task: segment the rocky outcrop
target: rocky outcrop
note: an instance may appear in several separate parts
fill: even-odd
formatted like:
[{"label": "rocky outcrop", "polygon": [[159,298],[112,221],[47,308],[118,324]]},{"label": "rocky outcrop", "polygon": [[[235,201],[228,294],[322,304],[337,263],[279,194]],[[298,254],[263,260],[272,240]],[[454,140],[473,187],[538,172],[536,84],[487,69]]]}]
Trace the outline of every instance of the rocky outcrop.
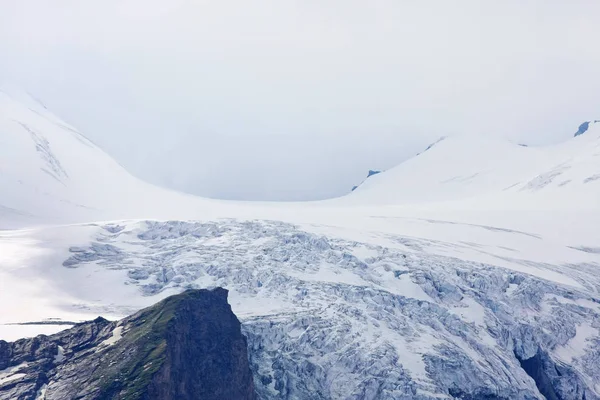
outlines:
[{"label": "rocky outcrop", "polygon": [[159,399],[163,400],[188,399],[255,399],[253,380],[249,366],[246,340],[241,331],[241,325],[227,302],[227,290],[220,288],[212,290],[190,290],[168,298],[121,321],[111,322],[101,318],[77,325],[73,328],[51,336],[40,336],[11,343],[0,341],[0,400],[42,400]]},{"label": "rocky outcrop", "polygon": [[586,121],[582,123],[579,127],[577,131],[574,135],[574,137],[576,137],[583,134],[584,133],[589,129],[590,124],[600,123],[600,120],[595,120],[593,121]]},{"label": "rocky outcrop", "polygon": [[356,190],[364,181],[374,175],[380,174],[383,171],[377,170],[369,170],[366,178],[361,183],[361,184],[353,186],[351,190],[352,191]]}]

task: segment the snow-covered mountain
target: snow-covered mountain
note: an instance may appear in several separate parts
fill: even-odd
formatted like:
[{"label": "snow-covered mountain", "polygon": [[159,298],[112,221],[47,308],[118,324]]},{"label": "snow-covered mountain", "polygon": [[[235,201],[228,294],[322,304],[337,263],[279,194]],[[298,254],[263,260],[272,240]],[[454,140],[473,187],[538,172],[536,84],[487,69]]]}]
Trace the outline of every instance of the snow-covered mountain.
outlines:
[{"label": "snow-covered mountain", "polygon": [[227,209],[226,202],[216,202],[156,187],[133,177],[125,169],[76,129],[48,111],[44,105],[27,93],[11,88],[7,90],[0,89],[0,186],[2,193],[0,200],[0,229],[47,224],[70,223],[120,218],[147,218],[168,215],[174,209],[189,217],[205,217],[223,208]]},{"label": "snow-covered mountain", "polygon": [[117,196],[127,192],[127,187],[135,184],[135,180],[130,176],[114,161],[73,127],[63,122],[48,111],[45,106],[23,93],[0,91],[0,185],[3,194],[0,203],[1,217],[7,219],[36,222],[74,220],[91,216],[91,211],[109,208]]},{"label": "snow-covered mountain", "polygon": [[576,203],[578,207],[597,208],[600,197],[600,124],[591,123],[585,133],[558,145],[543,147],[533,147],[517,145],[504,140],[478,136],[460,136],[443,138],[417,156],[383,173],[371,177],[358,187],[348,198],[355,202],[369,204],[404,204],[477,199],[478,203],[488,207],[496,206],[495,202],[502,202],[502,208],[538,208],[542,207],[557,208],[569,207]]},{"label": "snow-covered mountain", "polygon": [[[0,95],[1,188],[0,241],[0,304],[11,304],[0,315],[0,338],[10,339],[63,329],[57,322],[77,321],[97,317],[119,318],[186,288],[220,286],[230,289],[230,302],[249,340],[250,361],[260,399],[600,399],[600,208],[600,128],[591,124],[585,133],[558,145],[543,148],[525,147],[485,138],[446,138],[414,158],[386,172],[372,176],[347,197],[314,203],[244,203],[213,201],[164,190],[136,180],[81,135],[36,103],[28,106],[7,95]],[[0,370],[0,392],[7,381],[10,372]]]}]

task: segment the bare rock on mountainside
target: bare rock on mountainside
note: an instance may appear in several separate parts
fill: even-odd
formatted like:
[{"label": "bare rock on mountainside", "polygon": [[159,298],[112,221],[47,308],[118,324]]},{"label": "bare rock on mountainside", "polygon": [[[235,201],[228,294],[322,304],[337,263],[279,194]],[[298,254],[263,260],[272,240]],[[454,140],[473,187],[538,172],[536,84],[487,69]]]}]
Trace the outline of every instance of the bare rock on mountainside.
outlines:
[{"label": "bare rock on mountainside", "polygon": [[121,321],[110,322],[102,318],[80,324],[70,329],[51,336],[40,336],[11,343],[0,341],[0,400],[46,400],[155,399],[172,400],[199,399],[255,399],[254,385],[248,361],[246,338],[242,335],[240,323],[227,302],[227,289],[217,288],[213,290],[190,290],[168,298]]},{"label": "bare rock on mountainside", "polygon": [[574,137],[576,137],[583,134],[589,130],[590,124],[600,123],[600,120],[594,120],[592,121],[586,121],[581,124],[578,128],[577,132],[574,135]]}]

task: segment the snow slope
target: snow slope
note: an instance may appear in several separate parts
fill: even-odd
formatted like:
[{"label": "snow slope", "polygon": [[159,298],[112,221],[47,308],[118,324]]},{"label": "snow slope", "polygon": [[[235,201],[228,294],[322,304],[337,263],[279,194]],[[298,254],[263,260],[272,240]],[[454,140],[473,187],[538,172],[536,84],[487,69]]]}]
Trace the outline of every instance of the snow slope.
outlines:
[{"label": "snow slope", "polygon": [[188,216],[205,217],[223,208],[227,210],[226,202],[217,202],[171,191],[148,184],[132,176],[119,164],[74,128],[49,112],[44,105],[27,94],[14,89],[8,91],[0,89],[0,186],[2,193],[0,200],[0,229],[47,224],[80,222],[118,218],[157,217],[169,213],[173,204],[178,204],[177,211],[185,210]]},{"label": "snow slope", "polygon": [[[38,222],[76,220],[94,215],[93,210],[101,216],[101,210],[110,207],[118,193],[122,193],[135,181],[115,162],[74,128],[55,117],[41,104],[25,95],[19,96],[0,91],[0,185],[3,194],[0,204],[3,219],[8,219]],[[25,103],[15,100],[19,98],[29,100]]]},{"label": "snow slope", "polygon": [[348,196],[327,201],[307,203],[252,203],[217,201],[179,193],[150,185],[132,176],[117,163],[75,129],[52,114],[43,105],[26,94],[0,91],[0,185],[3,194],[0,200],[0,229],[15,228],[46,224],[86,222],[94,220],[126,219],[196,219],[230,217],[282,218],[291,213],[314,215],[316,210],[324,214],[342,207],[363,208],[386,205],[411,209],[448,210],[532,210],[549,209],[569,212],[575,208],[597,212],[600,202],[600,123],[592,123],[584,134],[560,144],[546,147],[523,147],[499,139],[461,136],[446,138],[434,144],[424,152],[392,169],[370,177]]},{"label": "snow slope", "polygon": [[387,171],[369,178],[347,197],[347,201],[363,204],[404,204],[464,200],[483,203],[480,207],[495,207],[498,202],[503,202],[502,208],[568,208],[575,204],[579,207],[598,209],[600,196],[600,124],[592,124],[586,133],[560,144],[546,147],[526,147],[503,140],[479,136],[460,136],[444,138],[417,156]]},{"label": "snow slope", "polygon": [[[542,148],[526,148],[497,140],[459,137],[445,139],[413,159],[368,179],[348,197],[312,203],[241,203],[203,199],[158,188],[139,181],[81,135],[28,96],[0,93],[0,288],[0,340],[58,331],[70,322],[97,317],[119,318],[187,287],[223,286],[229,289],[232,308],[241,319],[249,341],[251,361],[260,398],[296,399],[436,399],[443,398],[532,399],[553,398],[594,400],[600,398],[600,256],[599,213],[600,127],[591,126],[586,133],[559,145]],[[540,387],[524,365],[536,365],[552,387]]]}]

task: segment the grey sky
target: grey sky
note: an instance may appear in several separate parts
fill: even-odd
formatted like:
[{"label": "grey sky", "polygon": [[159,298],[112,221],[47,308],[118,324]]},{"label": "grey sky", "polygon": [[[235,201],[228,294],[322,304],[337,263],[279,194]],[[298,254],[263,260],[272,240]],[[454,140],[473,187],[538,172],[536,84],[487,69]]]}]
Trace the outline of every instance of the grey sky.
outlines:
[{"label": "grey sky", "polygon": [[43,100],[52,111],[73,124],[142,179],[211,197],[284,200],[313,199],[340,195],[363,178],[369,168],[390,168],[442,135],[465,133],[504,136],[516,141],[538,144],[562,141],[571,135],[582,120],[600,117],[600,2],[593,0],[416,1],[297,0],[214,1],[152,0],[0,0],[0,80],[19,84]]}]

